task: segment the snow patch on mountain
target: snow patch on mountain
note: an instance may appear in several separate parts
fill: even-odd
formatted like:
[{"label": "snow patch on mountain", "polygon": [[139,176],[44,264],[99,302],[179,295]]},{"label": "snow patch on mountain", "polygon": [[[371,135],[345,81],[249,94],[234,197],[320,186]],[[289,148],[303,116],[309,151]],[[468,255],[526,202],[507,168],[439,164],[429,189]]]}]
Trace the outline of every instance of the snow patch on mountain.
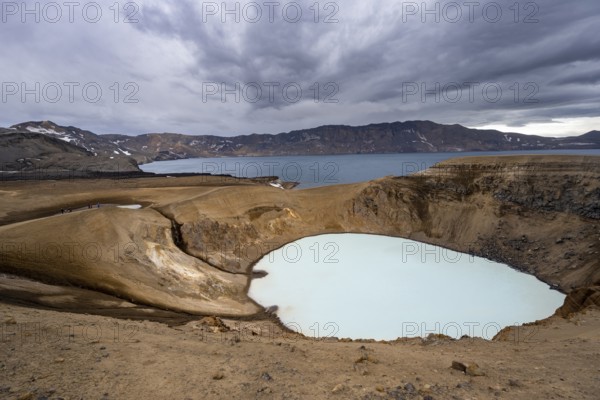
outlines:
[{"label": "snow patch on mountain", "polygon": [[[131,156],[132,154],[128,151],[124,150],[120,147],[120,143],[124,142],[122,141],[112,141],[111,143],[115,144],[117,147],[118,151],[124,154],[124,155]],[[117,154],[118,154],[116,151],[114,152]]]},{"label": "snow patch on mountain", "polygon": [[76,141],[76,139],[65,133],[54,131],[56,130],[29,126],[25,128],[30,132],[43,134],[53,136],[59,139],[70,143]]}]

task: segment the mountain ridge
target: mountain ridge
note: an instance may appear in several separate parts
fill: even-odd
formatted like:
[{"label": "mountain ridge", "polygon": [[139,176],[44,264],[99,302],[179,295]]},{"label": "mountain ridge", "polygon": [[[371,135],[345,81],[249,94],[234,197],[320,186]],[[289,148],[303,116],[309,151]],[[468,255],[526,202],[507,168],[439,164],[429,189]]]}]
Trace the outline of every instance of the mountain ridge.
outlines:
[{"label": "mountain ridge", "polygon": [[0,127],[0,179],[49,179],[63,177],[89,176],[99,173],[109,173],[113,174],[141,172],[135,159],[124,153],[120,153],[110,147],[106,141],[96,134],[73,127],[61,127],[49,121],[42,121],[33,125],[27,123],[16,125],[8,129]]},{"label": "mountain ridge", "polygon": [[[257,133],[227,137],[212,135],[190,135],[178,133],[150,133],[134,136],[119,134],[98,134],[72,126],[62,126],[51,121],[28,121],[0,130],[0,138],[6,134],[33,133],[49,136],[84,149],[93,156],[105,158],[129,165],[168,160],[213,157],[330,155],[451,152],[577,149],[600,149],[600,131],[592,131],[579,136],[557,138],[489,130],[471,129],[458,124],[447,125],[425,120],[378,123],[360,126],[340,125],[328,125],[274,134]],[[0,159],[5,165],[8,160]]]}]

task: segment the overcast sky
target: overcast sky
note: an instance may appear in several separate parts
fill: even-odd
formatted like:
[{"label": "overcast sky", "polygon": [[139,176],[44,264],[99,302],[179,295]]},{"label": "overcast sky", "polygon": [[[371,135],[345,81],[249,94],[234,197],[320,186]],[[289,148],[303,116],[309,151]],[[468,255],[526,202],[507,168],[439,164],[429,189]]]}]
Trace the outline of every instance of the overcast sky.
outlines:
[{"label": "overcast sky", "polygon": [[546,0],[537,2],[510,0],[471,2],[415,2],[348,0],[332,2],[296,1],[221,2],[140,0],[120,3],[108,2],[2,2],[0,57],[2,89],[0,127],[30,120],[51,120],[62,125],[73,125],[99,133],[136,134],[154,132],[231,135],[257,133],[276,133],[331,124],[361,125],[372,123],[425,119],[446,123],[552,136],[583,134],[600,126],[600,0]]}]

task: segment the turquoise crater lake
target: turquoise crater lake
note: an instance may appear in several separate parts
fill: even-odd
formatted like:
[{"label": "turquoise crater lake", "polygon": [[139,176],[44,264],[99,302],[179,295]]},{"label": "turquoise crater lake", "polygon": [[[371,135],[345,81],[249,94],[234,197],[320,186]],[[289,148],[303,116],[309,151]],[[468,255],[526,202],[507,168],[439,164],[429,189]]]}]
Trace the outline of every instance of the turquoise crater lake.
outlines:
[{"label": "turquoise crater lake", "polygon": [[278,306],[277,316],[290,328],[310,337],[340,337],[388,340],[404,337],[426,336],[431,333],[441,333],[456,338],[466,335],[491,339],[503,328],[549,317],[563,303],[565,296],[534,277],[515,270],[506,265],[431,245],[394,237],[357,234],[336,234],[305,238],[289,244],[263,257],[254,268],[255,271],[266,271],[269,275],[251,282],[249,296],[264,307]]}]

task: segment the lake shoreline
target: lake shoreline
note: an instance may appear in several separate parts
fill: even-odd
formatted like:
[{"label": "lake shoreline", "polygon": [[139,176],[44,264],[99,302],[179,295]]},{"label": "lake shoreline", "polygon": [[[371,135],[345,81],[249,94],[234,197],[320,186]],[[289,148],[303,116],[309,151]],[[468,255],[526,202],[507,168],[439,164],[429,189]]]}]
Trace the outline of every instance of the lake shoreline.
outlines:
[{"label": "lake shoreline", "polygon": [[[139,254],[128,262],[126,271],[145,274],[156,269],[151,262],[179,271],[181,259],[221,281],[227,295],[220,297],[217,292],[206,300],[180,301],[165,294],[152,275],[142,275],[151,292],[139,291],[137,284],[123,287],[121,281],[102,287],[90,283],[87,276],[70,276],[60,269],[63,262],[52,263],[58,275],[46,276],[48,280],[68,282],[139,303],[168,310],[199,315],[216,315],[241,319],[266,317],[265,309],[247,297],[256,262],[271,251],[301,238],[330,233],[362,233],[404,238],[469,253],[503,262],[567,293],[586,284],[584,272],[564,274],[570,270],[559,263],[551,264],[543,260],[556,259],[568,266],[568,259],[559,255],[572,252],[590,260],[578,265],[584,271],[592,271],[594,255],[585,238],[594,238],[594,223],[584,215],[593,215],[593,203],[579,202],[576,209],[569,209],[572,200],[552,201],[553,210],[519,204],[528,198],[512,188],[509,202],[493,196],[496,191],[524,185],[518,179],[527,179],[530,185],[554,179],[564,194],[572,193],[564,174],[589,181],[586,191],[597,185],[597,157],[511,156],[498,158],[462,159],[470,165],[468,176],[452,167],[444,175],[436,174],[435,170],[409,177],[383,178],[371,182],[289,191],[271,187],[266,181],[204,176],[170,178],[86,181],[84,193],[73,181],[8,182],[0,194],[3,204],[2,233],[35,249],[35,245],[24,242],[52,243],[54,231],[60,231],[74,242],[97,243],[100,230],[88,230],[87,226],[101,227],[115,237],[134,238]],[[144,205],[142,210],[101,209],[93,213],[76,213],[50,221],[27,221],[27,217],[40,211],[40,204],[55,210],[63,206],[67,197],[71,204],[107,203]],[[10,248],[2,268],[13,258],[29,270],[25,273],[39,278],[55,271],[37,270],[39,260],[33,259],[24,264],[19,252],[11,255]],[[97,267],[93,260],[83,258],[74,260],[92,273]],[[523,175],[512,175],[513,165],[527,165]],[[173,238],[173,222],[181,228],[181,239]],[[165,276],[170,285],[190,285]],[[102,250],[110,255],[111,242],[102,243]],[[108,259],[103,261],[107,270],[118,267]],[[50,194],[42,199],[30,196],[30,192]],[[494,169],[486,168],[488,160],[493,160]],[[455,166],[458,160],[441,165]],[[177,240],[183,241],[181,246],[174,245]],[[184,269],[185,273],[195,274],[192,270]],[[473,169],[482,164],[481,172]],[[564,246],[555,245],[559,238]],[[535,226],[547,226],[543,231]],[[223,247],[230,242],[234,247]]]}]

